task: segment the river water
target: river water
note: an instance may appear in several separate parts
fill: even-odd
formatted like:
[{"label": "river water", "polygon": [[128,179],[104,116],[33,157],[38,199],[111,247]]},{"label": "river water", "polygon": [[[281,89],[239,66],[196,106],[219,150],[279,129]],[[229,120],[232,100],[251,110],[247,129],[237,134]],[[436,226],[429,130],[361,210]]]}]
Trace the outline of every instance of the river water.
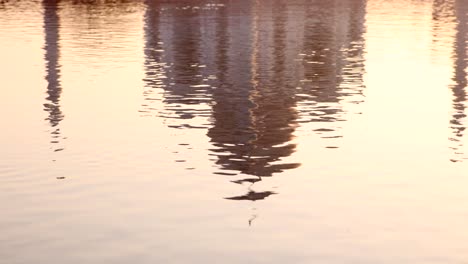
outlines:
[{"label": "river water", "polygon": [[142,1],[0,0],[0,213],[0,264],[57,263],[437,263],[468,263],[468,183],[467,86],[468,2],[464,0],[244,0]]}]

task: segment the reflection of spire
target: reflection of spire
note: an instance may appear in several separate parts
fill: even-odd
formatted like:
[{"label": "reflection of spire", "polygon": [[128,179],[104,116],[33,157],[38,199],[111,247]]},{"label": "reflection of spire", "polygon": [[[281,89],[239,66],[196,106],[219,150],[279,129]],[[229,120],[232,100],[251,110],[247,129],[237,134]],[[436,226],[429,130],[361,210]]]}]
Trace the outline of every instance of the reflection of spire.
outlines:
[{"label": "reflection of spire", "polygon": [[[60,83],[60,66],[58,61],[59,59],[59,25],[58,6],[59,0],[43,0],[44,14],[45,46],[46,77],[45,78],[47,82],[47,95],[46,100],[48,101],[44,104],[45,110],[49,115],[46,120],[48,120],[52,128],[52,132],[51,133],[53,138],[52,143],[59,143],[58,139],[60,138],[60,131],[59,124],[63,119],[63,115],[60,108],[60,98],[62,90]],[[54,150],[56,151],[63,150],[59,148]]]},{"label": "reflection of spire", "polygon": [[[450,125],[453,130],[453,136],[450,140],[457,142],[458,146],[454,147],[456,154],[463,154],[458,151],[463,145],[461,141],[466,127],[464,123],[467,95],[466,91],[467,81],[467,75],[466,71],[467,67],[467,33],[468,35],[467,26],[468,5],[465,1],[459,0],[455,0],[455,13],[457,22],[454,49],[454,75],[453,77],[454,85],[452,85],[453,99],[453,111],[454,111]],[[456,159],[452,159],[453,162],[457,161]]]},{"label": "reflection of spire", "polygon": [[[453,63],[453,74],[451,88],[453,95],[453,113],[449,125],[453,134],[449,139],[452,143],[451,149],[455,151],[455,156],[462,155],[461,147],[463,147],[462,140],[466,126],[464,123],[467,96],[466,92],[467,80],[467,75],[466,71],[467,65],[467,26],[468,21],[467,19],[468,5],[465,1],[457,0],[444,1],[440,0],[435,0],[433,3],[432,19],[433,33],[433,44],[437,44],[437,41],[446,39],[453,36],[453,49],[452,53]],[[454,162],[460,161],[460,158],[456,157],[450,159]],[[434,49],[440,49],[440,45],[434,45]],[[452,35],[446,36],[447,32]]]}]

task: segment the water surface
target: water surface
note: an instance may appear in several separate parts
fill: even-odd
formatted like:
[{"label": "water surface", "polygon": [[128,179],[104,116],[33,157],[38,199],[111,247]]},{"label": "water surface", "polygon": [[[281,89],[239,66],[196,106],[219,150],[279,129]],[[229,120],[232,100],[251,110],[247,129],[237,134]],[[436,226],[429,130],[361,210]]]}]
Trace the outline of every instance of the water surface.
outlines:
[{"label": "water surface", "polygon": [[466,143],[468,2],[461,0],[331,0],[151,1],[4,0],[0,2],[0,117],[3,125],[0,135],[0,254],[2,263],[417,263],[467,263],[468,243],[468,156]]}]

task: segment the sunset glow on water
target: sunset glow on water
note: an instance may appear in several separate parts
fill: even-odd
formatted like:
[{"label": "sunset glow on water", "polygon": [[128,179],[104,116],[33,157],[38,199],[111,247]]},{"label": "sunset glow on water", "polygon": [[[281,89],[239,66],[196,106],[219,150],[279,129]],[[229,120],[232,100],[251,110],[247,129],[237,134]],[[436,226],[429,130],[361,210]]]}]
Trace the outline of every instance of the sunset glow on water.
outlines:
[{"label": "sunset glow on water", "polygon": [[0,143],[0,264],[52,263],[356,263],[468,263],[468,150],[467,127],[468,2],[463,0],[334,0],[144,1],[0,0],[0,117],[2,124]]}]

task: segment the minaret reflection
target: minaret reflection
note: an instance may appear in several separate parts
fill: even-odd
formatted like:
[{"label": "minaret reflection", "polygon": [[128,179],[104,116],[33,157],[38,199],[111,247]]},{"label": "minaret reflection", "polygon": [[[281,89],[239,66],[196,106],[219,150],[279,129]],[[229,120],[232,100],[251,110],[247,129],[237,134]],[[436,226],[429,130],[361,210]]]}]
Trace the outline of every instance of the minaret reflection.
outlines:
[{"label": "minaret reflection", "polygon": [[303,122],[314,122],[321,125],[315,132],[327,134],[322,138],[337,138],[342,136],[336,133],[339,126],[336,122],[344,121],[344,109],[345,103],[356,104],[363,102],[364,51],[364,40],[363,35],[364,31],[366,0],[350,0],[348,1],[312,1],[305,3],[303,46],[302,48],[303,76],[300,86],[302,93],[309,95],[311,99],[303,101],[301,109],[302,114],[309,114],[311,118],[303,118]]},{"label": "minaret reflection", "polygon": [[[467,26],[468,5],[465,1],[453,0],[449,1],[435,0],[433,3],[432,20],[433,26],[433,37],[434,49],[439,49],[444,43],[437,43],[444,41],[447,43],[453,39],[453,48],[452,52],[453,66],[453,76],[450,86],[453,96],[453,103],[452,101],[453,112],[449,126],[453,133],[449,138],[451,144],[450,148],[454,150],[454,155],[450,160],[453,162],[461,161],[464,154],[462,151],[463,145],[462,141],[466,127],[464,119],[466,118],[466,107],[467,95],[466,91],[467,81],[467,75],[466,71],[467,65]],[[449,29],[453,27],[454,32]]]},{"label": "minaret reflection", "polygon": [[[453,136],[449,139],[457,143],[453,148],[456,155],[464,155],[461,151],[463,145],[462,140],[466,127],[465,121],[466,115],[466,107],[467,95],[466,91],[467,83],[467,44],[468,2],[461,0],[455,0],[455,4],[456,28],[453,57],[454,57],[454,75],[452,79],[454,83],[451,87],[453,95],[453,114],[450,122],[450,126],[453,131]],[[455,158],[451,161],[455,162],[460,160],[459,158]]]},{"label": "minaret reflection", "polygon": [[[217,52],[217,58],[219,87],[214,91],[213,98],[215,102],[213,109],[213,126],[207,131],[212,143],[216,148],[212,150],[217,159],[216,163],[225,171],[219,174],[240,174],[254,176],[231,181],[240,184],[246,183],[252,185],[265,177],[269,177],[276,173],[298,167],[298,163],[285,163],[281,160],[291,155],[294,151],[295,145],[290,143],[294,129],[297,116],[294,107],[295,103],[293,94],[295,86],[288,83],[285,51],[287,43],[285,26],[287,19],[286,5],[281,5],[278,0],[272,6],[267,8],[256,2],[252,4],[250,16],[242,17],[228,17],[224,14],[218,19]],[[254,191],[250,185],[248,194],[225,198],[232,200],[262,200],[273,194],[273,191]],[[268,12],[272,12],[273,19],[262,20],[261,16],[266,16]],[[265,33],[261,32],[272,32],[272,35]],[[231,36],[236,36],[235,41]]]},{"label": "minaret reflection", "polygon": [[[46,99],[47,101],[44,105],[44,109],[48,114],[47,120],[48,120],[52,129],[51,133],[52,137],[51,143],[56,144],[58,143],[61,136],[59,124],[63,120],[64,116],[60,108],[60,99],[62,88],[60,83],[59,46],[59,32],[60,24],[58,10],[59,0],[43,0],[44,16],[45,47],[44,45],[45,52],[46,74],[45,78],[47,82],[47,95]],[[60,151],[64,148],[56,147],[53,151]]]}]

